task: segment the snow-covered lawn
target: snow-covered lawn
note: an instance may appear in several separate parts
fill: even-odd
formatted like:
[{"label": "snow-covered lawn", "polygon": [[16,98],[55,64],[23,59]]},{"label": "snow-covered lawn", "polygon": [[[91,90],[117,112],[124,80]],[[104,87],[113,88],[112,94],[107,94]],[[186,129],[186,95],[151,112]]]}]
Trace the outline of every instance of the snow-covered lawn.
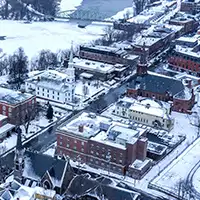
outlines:
[{"label": "snow-covered lawn", "polygon": [[87,91],[88,89],[87,95],[84,96],[84,92],[83,92],[84,90],[83,89],[84,85],[82,81],[78,81],[76,84],[75,93],[78,97],[81,97],[85,99],[90,97],[105,89],[106,88],[101,85],[103,84],[99,84],[98,87],[94,85],[94,82],[91,82],[90,85],[86,84],[87,89],[88,87]]},{"label": "snow-covered lawn", "polygon": [[37,53],[43,49],[49,49],[54,52],[56,52],[61,49],[69,49],[71,45],[71,41],[74,41],[74,46],[78,45],[88,43],[100,37],[104,34],[104,29],[106,25],[98,25],[92,24],[83,29],[79,28],[76,23],[62,22],[34,22],[31,24],[24,24],[23,21],[18,21],[0,20],[0,27],[4,27],[1,30],[1,35],[6,35],[6,40],[0,41],[0,45],[4,53],[10,54],[20,47],[20,46],[24,48],[26,54],[31,58],[37,54]]},{"label": "snow-covered lawn", "polygon": [[53,117],[52,121],[51,122],[45,117],[47,116],[42,116],[38,119],[36,119],[32,121],[32,125],[35,125],[37,127],[46,127],[57,120],[57,117]]}]

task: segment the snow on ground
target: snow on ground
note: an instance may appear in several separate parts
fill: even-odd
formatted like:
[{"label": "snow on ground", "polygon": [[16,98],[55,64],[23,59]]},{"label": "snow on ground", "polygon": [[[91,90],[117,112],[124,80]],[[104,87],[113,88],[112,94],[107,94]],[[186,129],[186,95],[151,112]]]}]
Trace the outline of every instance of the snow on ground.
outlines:
[{"label": "snow on ground", "polygon": [[90,82],[90,85],[86,84],[85,84],[88,89],[86,90],[88,91],[86,96],[85,94],[85,98],[84,96],[84,92],[83,94],[84,88],[83,90],[84,85],[82,81],[79,81],[76,83],[75,94],[78,96],[82,98],[84,98],[86,99],[90,97],[103,90],[105,90],[105,86],[104,88],[100,82],[98,85],[98,87],[94,85],[96,83],[94,82]]},{"label": "snow on ground", "polygon": [[194,167],[196,163],[198,163],[200,155],[200,137],[198,140],[197,139],[193,145],[192,145],[180,156],[168,167],[155,179],[154,179],[152,183],[156,185],[176,194],[177,194],[178,184],[181,181],[179,180],[184,180],[186,179],[188,174],[193,167]]},{"label": "snow on ground", "polygon": [[195,173],[193,177],[193,185],[195,189],[199,192],[200,192],[200,167]]},{"label": "snow on ground", "polygon": [[[25,127],[21,125],[22,133],[22,140],[24,140],[29,137],[41,130],[42,127],[45,127],[56,121],[57,119],[58,118],[54,117],[52,122],[49,123],[49,122],[44,115],[38,119],[40,120],[36,120],[36,119],[32,121],[29,127],[27,135],[25,132]],[[16,145],[17,137],[17,136],[14,132],[12,135],[4,140],[2,141],[4,142],[0,143],[0,155],[6,151],[7,151],[12,148]]]},{"label": "snow on ground", "polygon": [[63,11],[72,10],[76,10],[76,7],[80,6],[83,0],[69,0],[71,1],[67,0],[61,0],[60,7],[60,9],[61,13]]},{"label": "snow on ground", "polygon": [[38,127],[46,127],[57,120],[57,117],[53,117],[52,121],[50,123],[49,120],[45,117],[47,116],[40,116],[40,118],[38,119],[33,120],[32,123],[34,125]]},{"label": "snow on ground", "polygon": [[71,45],[71,41],[74,41],[74,46],[78,45],[88,43],[99,38],[104,34],[104,30],[106,25],[96,25],[92,24],[88,26],[84,29],[78,28],[77,23],[61,22],[34,22],[30,24],[24,24],[23,21],[18,21],[0,20],[0,27],[4,27],[1,31],[1,35],[6,35],[6,40],[0,41],[0,45],[4,53],[10,54],[17,50],[20,46],[24,48],[25,52],[29,58],[31,58],[36,55],[40,51],[43,49],[49,49],[54,52],[56,52],[61,49],[69,49]]},{"label": "snow on ground", "polygon": [[5,76],[0,76],[0,84],[6,84],[8,79],[8,75],[3,75]]},{"label": "snow on ground", "polygon": [[46,155],[48,155],[54,157],[55,151],[55,146],[52,147],[48,149],[48,150],[43,153]]},{"label": "snow on ground", "polygon": [[127,18],[133,17],[133,8],[131,7],[127,7],[129,8],[126,8],[123,10],[119,12],[115,15],[108,19],[115,20]]}]

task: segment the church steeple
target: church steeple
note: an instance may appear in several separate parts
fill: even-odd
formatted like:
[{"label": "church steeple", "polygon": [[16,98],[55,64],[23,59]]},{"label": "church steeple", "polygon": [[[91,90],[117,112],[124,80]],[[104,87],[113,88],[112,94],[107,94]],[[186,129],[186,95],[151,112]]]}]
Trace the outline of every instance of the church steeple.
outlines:
[{"label": "church steeple", "polygon": [[73,40],[71,43],[71,47],[70,54],[68,67],[73,67]]},{"label": "church steeple", "polygon": [[68,77],[67,78],[66,85],[68,85],[69,91],[67,95],[66,93],[66,101],[71,102],[73,102],[74,98],[75,90],[75,71],[73,59],[73,43],[72,41],[70,55],[68,65],[68,67],[66,71]]},{"label": "church steeple", "polygon": [[141,51],[140,58],[139,62],[137,66],[137,75],[141,76],[147,74],[148,67],[147,60],[148,55],[148,51],[145,47],[145,43],[144,42],[142,48],[141,46]]},{"label": "church steeple", "polygon": [[20,127],[19,126],[16,130],[17,136],[17,141],[15,153],[14,162],[14,179],[15,179],[19,182],[21,183],[22,182],[24,166],[24,153],[25,151],[22,144],[22,139],[21,135],[22,131]]}]

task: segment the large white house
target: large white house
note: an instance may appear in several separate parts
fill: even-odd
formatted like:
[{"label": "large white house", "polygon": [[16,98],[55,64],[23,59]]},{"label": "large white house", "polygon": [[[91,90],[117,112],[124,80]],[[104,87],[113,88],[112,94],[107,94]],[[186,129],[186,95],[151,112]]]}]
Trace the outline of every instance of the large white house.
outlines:
[{"label": "large white house", "polygon": [[170,114],[171,110],[170,105],[167,106],[165,102],[165,105],[160,102],[156,100],[146,98],[141,100],[140,101],[132,98],[126,98],[117,102],[114,110],[113,111],[114,114],[119,116],[133,120],[138,123],[144,124],[149,126],[158,128],[170,131],[169,130],[173,129],[174,121]]},{"label": "large white house", "polygon": [[69,103],[73,102],[75,93],[75,71],[73,61],[73,52],[71,49],[70,60],[69,58],[68,68],[67,68],[65,73],[59,72],[55,70],[47,70],[35,76],[30,78],[25,81],[25,88],[26,92],[31,92],[35,94],[38,97],[52,101],[54,101],[60,103]]}]

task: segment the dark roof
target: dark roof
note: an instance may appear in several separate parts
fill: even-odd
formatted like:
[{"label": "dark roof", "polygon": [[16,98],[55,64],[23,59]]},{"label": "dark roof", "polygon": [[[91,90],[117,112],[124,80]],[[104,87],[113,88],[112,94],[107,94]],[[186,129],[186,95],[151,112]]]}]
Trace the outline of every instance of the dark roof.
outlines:
[{"label": "dark roof", "polygon": [[[26,167],[26,161],[27,159],[28,163],[32,168],[34,174],[39,177],[42,178],[42,176],[47,172],[45,171],[49,171],[51,177],[55,177],[57,180],[61,180],[64,170],[66,162],[65,160],[51,157],[51,156],[33,152],[27,151],[25,153],[26,158],[25,159],[25,169]],[[25,177],[31,179],[32,174],[28,174],[30,177]],[[27,176],[27,174],[25,175]]]},{"label": "dark roof", "polygon": [[174,79],[170,77],[161,76],[152,74],[147,74],[142,77],[138,77],[130,83],[129,88],[140,89],[155,93],[166,94],[164,93],[168,92],[173,96],[184,89],[184,87],[183,83],[179,80]]},{"label": "dark roof", "polygon": [[125,189],[122,189],[118,187],[112,186],[112,180],[108,181],[108,178],[102,177],[98,179],[90,179],[89,174],[83,174],[85,175],[80,175],[75,177],[71,182],[69,186],[67,191],[67,195],[71,196],[75,195],[80,196],[84,196],[89,194],[92,196],[94,195],[99,197],[101,199],[102,196],[109,200],[131,200],[136,199],[139,194],[133,191]]}]

